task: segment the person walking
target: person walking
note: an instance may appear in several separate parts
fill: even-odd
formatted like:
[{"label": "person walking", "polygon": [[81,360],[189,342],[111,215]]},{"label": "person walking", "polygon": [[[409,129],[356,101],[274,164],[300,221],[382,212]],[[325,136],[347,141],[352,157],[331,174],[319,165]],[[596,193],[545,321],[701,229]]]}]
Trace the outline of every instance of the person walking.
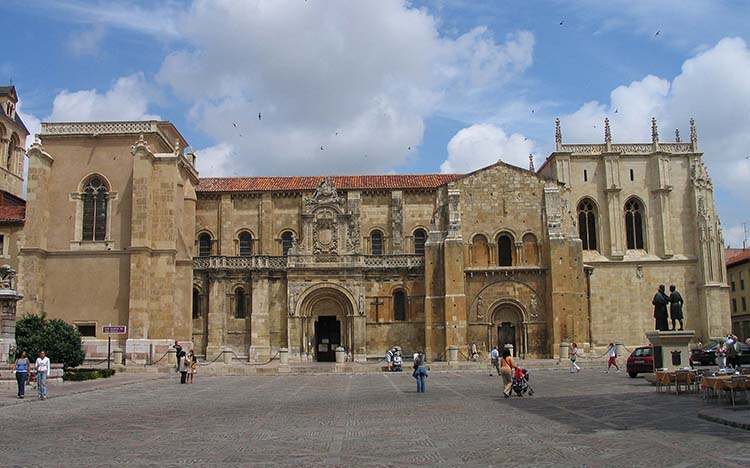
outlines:
[{"label": "person walking", "polygon": [[416,355],[413,366],[414,371],[413,376],[417,381],[417,393],[425,393],[425,381],[428,376],[428,373],[425,364],[425,358],[423,352],[419,351]]},{"label": "person walking", "polygon": [[173,346],[175,350],[176,360],[176,372],[179,372],[180,366],[180,360],[183,353],[183,351],[182,347],[176,339]]},{"label": "person walking", "polygon": [[609,373],[609,369],[614,365],[617,373],[620,373],[620,370],[616,360],[617,356],[616,347],[613,342],[608,345],[607,352],[609,356],[608,362],[607,369],[604,373]]},{"label": "person walking", "polygon": [[492,376],[492,368],[496,369],[498,377],[500,374],[501,376],[499,364],[500,357],[499,352],[497,348],[497,346],[493,346],[492,351],[491,349],[490,355],[491,367],[489,375]]},{"label": "person walking", "polygon": [[188,358],[190,365],[188,370],[187,379],[187,383],[192,384],[194,375],[196,372],[197,364],[197,360],[193,350],[190,350],[188,354]]},{"label": "person walking", "polygon": [[728,348],[725,342],[721,342],[717,348],[715,352],[716,356],[716,363],[720,369],[725,369],[727,366],[727,352]]},{"label": "person walking", "polygon": [[29,373],[29,361],[26,355],[26,351],[21,351],[20,356],[16,360],[14,364],[14,369],[16,377],[18,388],[18,392],[17,396],[20,400],[24,398],[26,381],[27,381]]},{"label": "person walking", "polygon": [[392,370],[392,362],[394,355],[394,350],[389,348],[385,354],[385,358],[387,366],[387,370],[390,371]]},{"label": "person walking", "polygon": [[512,370],[517,367],[513,361],[511,354],[509,349],[503,349],[500,368],[500,374],[502,377],[504,385],[503,394],[505,398],[510,398],[512,389]]},{"label": "person walking", "polygon": [[573,373],[579,372],[581,368],[576,364],[578,351],[577,343],[573,342],[570,347],[569,352],[569,357],[570,359],[572,364],[570,372]]},{"label": "person walking", "polygon": [[38,395],[40,400],[47,400],[47,379],[51,366],[50,359],[46,355],[45,351],[41,351],[38,356],[35,363],[37,382]]}]

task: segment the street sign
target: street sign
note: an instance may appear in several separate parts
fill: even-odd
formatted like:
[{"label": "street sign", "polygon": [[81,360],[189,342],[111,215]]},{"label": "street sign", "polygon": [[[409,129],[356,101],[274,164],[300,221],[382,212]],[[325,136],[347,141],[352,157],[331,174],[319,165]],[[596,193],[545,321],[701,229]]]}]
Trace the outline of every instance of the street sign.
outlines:
[{"label": "street sign", "polygon": [[103,326],[103,333],[106,334],[126,334],[127,332],[127,327],[123,325],[118,325],[114,326],[110,325],[111,326]]}]

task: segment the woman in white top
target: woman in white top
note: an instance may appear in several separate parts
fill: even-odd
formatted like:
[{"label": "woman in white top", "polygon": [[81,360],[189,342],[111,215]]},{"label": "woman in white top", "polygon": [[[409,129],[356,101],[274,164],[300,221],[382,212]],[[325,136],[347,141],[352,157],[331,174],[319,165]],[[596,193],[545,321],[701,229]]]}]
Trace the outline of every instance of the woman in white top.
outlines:
[{"label": "woman in white top", "polygon": [[573,342],[570,347],[569,352],[569,357],[571,361],[572,364],[571,369],[571,373],[579,372],[581,368],[576,364],[577,356],[578,352],[577,343]]}]

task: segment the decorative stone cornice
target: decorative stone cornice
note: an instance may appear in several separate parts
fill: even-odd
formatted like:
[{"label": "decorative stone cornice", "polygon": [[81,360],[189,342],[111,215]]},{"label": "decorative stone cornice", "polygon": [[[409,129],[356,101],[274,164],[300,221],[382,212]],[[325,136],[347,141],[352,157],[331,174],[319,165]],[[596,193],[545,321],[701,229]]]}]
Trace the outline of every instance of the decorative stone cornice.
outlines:
[{"label": "decorative stone cornice", "polygon": [[154,133],[158,132],[158,128],[157,121],[125,121],[121,122],[42,122],[42,135],[99,135],[106,134],[108,135],[150,133]]},{"label": "decorative stone cornice", "polygon": [[217,256],[207,257],[193,257],[194,270],[248,270],[252,271],[273,270],[283,270],[292,271],[296,269],[325,268],[344,269],[381,270],[422,270],[424,266],[424,257],[420,255],[391,255],[379,256],[357,255],[304,255],[274,256],[256,255],[258,256],[236,257]]}]

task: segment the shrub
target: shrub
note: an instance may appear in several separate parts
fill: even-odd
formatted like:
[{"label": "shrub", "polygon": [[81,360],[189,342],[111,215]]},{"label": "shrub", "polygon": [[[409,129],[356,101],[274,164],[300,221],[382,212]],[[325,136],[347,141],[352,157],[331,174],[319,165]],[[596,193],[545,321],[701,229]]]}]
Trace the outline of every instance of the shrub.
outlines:
[{"label": "shrub", "polygon": [[63,378],[66,381],[78,381],[91,380],[99,378],[107,378],[112,376],[116,373],[114,369],[103,369],[81,368],[74,369],[67,369],[64,371]]},{"label": "shrub", "polygon": [[26,315],[16,322],[16,339],[18,352],[26,351],[28,357],[32,362],[37,358],[40,351],[44,350],[52,363],[62,363],[65,368],[75,367],[82,364],[86,355],[82,348],[81,335],[75,327],[59,319],[46,320],[46,316],[43,312],[41,315],[31,314]]}]

